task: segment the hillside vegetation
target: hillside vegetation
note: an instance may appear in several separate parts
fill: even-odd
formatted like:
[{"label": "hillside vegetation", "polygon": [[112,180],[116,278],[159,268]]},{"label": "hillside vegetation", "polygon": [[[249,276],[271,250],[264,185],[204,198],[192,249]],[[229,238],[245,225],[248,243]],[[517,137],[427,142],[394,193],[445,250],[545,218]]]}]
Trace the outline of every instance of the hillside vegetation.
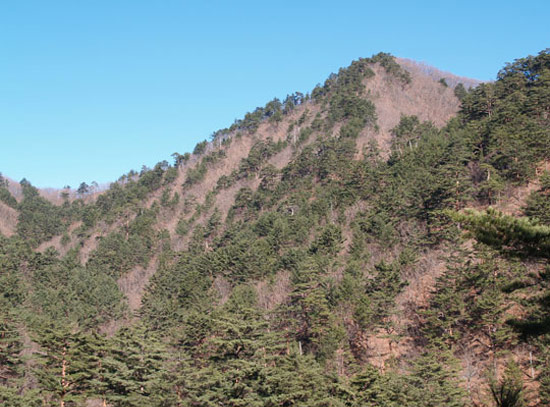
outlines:
[{"label": "hillside vegetation", "polygon": [[174,164],[166,162],[126,174],[100,194],[63,195],[61,204],[46,200],[29,181],[20,182],[21,196],[15,199],[3,177],[0,187],[0,399],[7,406],[390,406],[550,406],[550,199],[550,50],[506,64],[493,83],[476,84],[453,77],[382,53],[353,62],[307,94],[297,92],[282,100],[274,99],[196,146],[192,153],[174,153]]}]

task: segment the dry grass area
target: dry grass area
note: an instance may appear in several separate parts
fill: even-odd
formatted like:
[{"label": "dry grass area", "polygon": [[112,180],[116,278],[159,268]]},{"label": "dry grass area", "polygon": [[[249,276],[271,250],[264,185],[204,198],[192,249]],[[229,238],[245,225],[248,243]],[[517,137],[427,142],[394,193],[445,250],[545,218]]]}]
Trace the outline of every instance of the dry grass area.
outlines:
[{"label": "dry grass area", "polygon": [[437,249],[427,251],[420,256],[417,262],[404,276],[408,284],[396,298],[396,302],[401,313],[410,312],[427,305],[436,281],[444,272],[446,268],[448,252],[443,249]]},{"label": "dry grass area", "polygon": [[530,194],[540,188],[540,182],[538,178],[536,178],[524,185],[512,188],[507,191],[505,191],[494,207],[505,214],[515,216],[521,216],[523,213],[523,208],[526,204],[528,198]]},{"label": "dry grass area", "polygon": [[123,276],[117,281],[120,290],[127,298],[130,311],[135,311],[139,309],[141,305],[141,301],[146,287],[147,287],[149,280],[156,271],[158,265],[157,258],[153,257],[146,268],[139,266],[135,267]]},{"label": "dry grass area", "polygon": [[357,148],[359,152],[373,139],[377,142],[383,153],[387,154],[391,143],[391,131],[399,122],[402,115],[416,115],[422,121],[431,121],[434,125],[441,127],[459,111],[459,100],[455,97],[452,87],[445,87],[430,76],[412,66],[404,66],[411,74],[412,82],[405,85],[394,77],[386,73],[382,67],[375,65],[373,69],[376,75],[365,81],[366,88],[375,104],[378,118],[377,123],[379,127],[378,133],[373,129],[367,129],[358,140]]},{"label": "dry grass area", "polygon": [[15,233],[17,225],[18,212],[14,209],[8,206],[2,202],[0,202],[0,234],[9,237]]},{"label": "dry grass area", "polygon": [[263,309],[268,310],[272,310],[279,305],[283,303],[287,300],[291,290],[290,273],[286,271],[281,271],[270,281],[263,280],[256,282],[255,288],[257,295],[258,305]]},{"label": "dry grass area", "polygon": [[443,71],[436,68],[423,62],[420,62],[404,58],[397,58],[397,62],[411,73],[415,72],[419,75],[423,75],[429,77],[437,82],[443,78],[445,80],[449,87],[453,88],[460,83],[464,85],[466,89],[473,87],[475,87],[483,82],[479,80],[465,77],[457,76],[449,72]]},{"label": "dry grass area", "polygon": [[517,216],[521,216],[530,194],[540,188],[540,176],[546,171],[550,171],[550,160],[539,163],[536,169],[536,174],[535,178],[531,179],[527,184],[516,187],[513,187],[502,193],[498,201],[494,207],[499,210],[508,215]]},{"label": "dry grass area", "polygon": [[40,252],[43,252],[50,247],[53,248],[63,256],[73,247],[75,246],[76,242],[74,235],[76,229],[82,225],[82,221],[78,221],[69,226],[68,233],[71,240],[68,244],[64,245],[61,243],[63,235],[55,236],[49,240],[40,244],[36,250]]}]

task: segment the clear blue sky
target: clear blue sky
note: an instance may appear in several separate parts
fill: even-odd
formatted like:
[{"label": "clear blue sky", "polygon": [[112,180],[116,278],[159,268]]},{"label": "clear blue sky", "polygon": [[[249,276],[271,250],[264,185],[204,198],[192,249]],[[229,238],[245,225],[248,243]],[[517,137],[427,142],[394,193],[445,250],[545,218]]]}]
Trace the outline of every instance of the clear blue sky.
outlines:
[{"label": "clear blue sky", "polygon": [[170,158],[170,153],[190,151],[197,142],[209,137],[214,130],[230,125],[234,119],[275,97],[283,98],[293,91],[309,91],[329,75],[359,57],[365,57],[381,51],[425,62],[456,74],[484,80],[492,79],[504,63],[550,47],[550,1],[365,1],[196,1],[84,0],[80,1],[4,0],[0,4],[0,172],[17,180],[25,177],[38,187],[70,185],[76,187],[82,181],[110,182],[129,170]]}]

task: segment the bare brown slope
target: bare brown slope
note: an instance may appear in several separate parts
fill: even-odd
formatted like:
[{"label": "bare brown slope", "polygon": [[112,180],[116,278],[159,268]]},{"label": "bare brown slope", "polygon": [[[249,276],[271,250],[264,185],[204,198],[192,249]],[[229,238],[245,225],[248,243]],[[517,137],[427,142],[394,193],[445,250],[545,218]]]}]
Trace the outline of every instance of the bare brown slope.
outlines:
[{"label": "bare brown slope", "polygon": [[420,75],[431,77],[434,81],[438,81],[443,78],[449,87],[453,88],[460,83],[462,83],[466,89],[474,87],[484,82],[476,79],[458,76],[446,71],[443,71],[425,63],[403,58],[397,58],[397,62],[411,73],[416,73]]},{"label": "bare brown slope", "polygon": [[[374,65],[375,76],[365,81],[368,94],[376,105],[378,130],[368,129],[357,140],[358,151],[371,140],[375,140],[387,155],[391,141],[391,130],[396,126],[403,115],[417,115],[421,121],[430,121],[440,128],[459,110],[459,101],[455,96],[452,88],[444,86],[433,77],[421,70],[407,67],[411,75],[411,83],[405,85],[378,65]],[[232,142],[226,151],[226,158],[209,168],[204,180],[184,192],[179,206],[174,210],[165,211],[160,217],[159,228],[166,229],[171,233],[173,247],[177,250],[185,250],[189,237],[180,237],[175,232],[179,219],[190,219],[193,212],[185,214],[183,208],[184,199],[193,196],[198,203],[203,203],[207,193],[214,189],[220,176],[229,174],[238,167],[242,159],[248,156],[251,147],[258,141],[270,138],[275,141],[287,139],[289,125],[297,120],[307,110],[308,118],[301,127],[308,127],[317,113],[324,114],[319,105],[310,102],[298,107],[278,125],[264,122],[253,136],[234,137]],[[233,203],[235,195],[241,187],[247,186],[254,190],[258,187],[259,178],[240,180],[236,185],[218,192],[212,210],[204,214],[195,223],[203,225],[216,207],[225,216]],[[290,145],[268,161],[278,169],[284,168],[291,160],[294,155],[294,146]],[[185,181],[188,169],[198,164],[197,158],[182,170],[173,186],[176,190]],[[209,144],[209,151],[215,150],[215,144]],[[158,199],[159,193],[153,199]],[[295,125],[296,131],[300,129]],[[338,127],[334,131],[335,135]]]},{"label": "bare brown slope", "polygon": [[[388,153],[391,140],[391,129],[395,127],[403,115],[417,115],[421,121],[430,121],[440,128],[459,110],[459,102],[451,88],[445,87],[429,76],[419,70],[411,69],[412,82],[406,85],[388,73],[380,66],[374,65],[375,76],[366,80],[365,84],[370,97],[376,105],[378,130],[366,129],[358,140],[358,150],[370,140],[375,139],[384,152]],[[235,138],[227,150],[225,159],[211,167],[203,180],[184,193],[184,197],[193,195],[198,202],[202,202],[207,192],[212,190],[220,176],[229,174],[238,167],[241,159],[247,157],[251,147],[257,141],[271,138],[275,141],[286,139],[288,126],[308,110],[308,118],[300,128],[307,127],[318,112],[322,113],[319,106],[311,102],[300,106],[280,123],[276,125],[266,122],[262,124],[254,135]],[[220,193],[216,200],[216,205],[224,215],[232,202],[233,194],[239,189],[234,187]],[[287,165],[293,157],[291,145],[270,159],[270,163],[280,169]],[[177,223],[176,217],[182,214],[178,209],[172,215],[172,220],[166,220],[162,226],[173,232]],[[176,188],[186,180],[186,169],[195,166],[191,164],[181,171],[175,183]],[[254,181],[243,181],[242,186],[252,186]]]},{"label": "bare brown slope", "polygon": [[[406,69],[411,73],[412,82],[404,85],[402,81],[389,74],[381,66],[373,65],[375,75],[364,82],[369,96],[375,104],[378,118],[378,129],[366,129],[357,141],[358,152],[371,140],[375,140],[383,151],[388,152],[391,141],[391,129],[397,125],[402,115],[416,115],[422,120],[432,121],[436,126],[441,126],[458,111],[459,103],[451,88],[443,86],[438,80],[421,69],[405,64]],[[215,142],[209,144],[203,156],[219,148],[224,148],[226,157],[209,167],[204,179],[191,187],[183,188],[189,170],[198,165],[202,157],[194,155],[186,165],[179,169],[178,176],[173,183],[151,194],[143,206],[149,207],[159,199],[164,189],[169,188],[174,192],[181,194],[180,203],[174,208],[161,209],[156,228],[168,230],[172,239],[172,247],[176,250],[182,250],[186,248],[191,231],[185,236],[177,236],[176,228],[180,219],[191,219],[195,209],[185,211],[185,200],[192,199],[198,204],[204,203],[207,194],[214,189],[221,175],[230,175],[232,171],[238,168],[242,159],[247,157],[252,146],[258,141],[270,138],[275,141],[287,139],[289,126],[307,111],[307,118],[299,128],[308,127],[317,113],[324,114],[321,106],[310,101],[298,107],[278,124],[266,122],[261,124],[255,134],[236,137],[236,131],[228,136],[233,139],[229,146],[224,147]],[[216,207],[225,216],[233,204],[235,196],[239,189],[245,186],[254,190],[258,187],[259,179],[255,177],[238,181],[233,187],[219,191],[216,196],[214,204],[210,210],[204,213],[195,221],[194,225],[204,224]],[[82,260],[86,261],[89,255],[96,247],[99,238],[117,228],[116,224],[107,228],[99,226],[88,234],[89,238],[79,242],[75,238],[68,247],[79,244],[81,248]],[[299,148],[291,145],[270,159],[270,163],[280,169],[286,166]],[[60,249],[59,239],[41,245],[41,250],[51,245]],[[152,272],[141,273],[136,269],[135,274],[148,280]],[[132,293],[133,306],[138,307],[140,296]],[[140,293],[147,282],[140,282]],[[339,126],[334,129],[335,135]],[[298,125],[294,131],[299,131]]]},{"label": "bare brown slope", "polygon": [[442,127],[446,122],[458,112],[460,105],[451,87],[445,87],[431,76],[412,66],[404,65],[411,75],[411,84],[405,84],[386,72],[381,66],[373,66],[376,75],[365,82],[366,87],[376,107],[378,131],[370,130],[358,141],[359,152],[369,139],[376,140],[383,153],[388,154],[391,141],[391,131],[399,122],[402,115],[415,115],[422,121],[430,121],[438,127]]},{"label": "bare brown slope", "polygon": [[8,206],[2,202],[0,202],[0,234],[8,237],[13,235],[16,231],[17,221],[18,214],[16,210]]}]

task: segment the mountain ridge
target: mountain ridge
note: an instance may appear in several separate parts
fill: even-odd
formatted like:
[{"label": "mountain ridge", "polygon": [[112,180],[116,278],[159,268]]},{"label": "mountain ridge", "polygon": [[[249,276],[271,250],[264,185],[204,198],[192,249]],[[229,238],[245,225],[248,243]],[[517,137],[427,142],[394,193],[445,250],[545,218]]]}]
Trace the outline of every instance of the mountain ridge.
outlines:
[{"label": "mountain ridge", "polygon": [[[382,67],[375,67],[376,82],[370,78],[365,80],[367,91],[372,93],[379,117],[380,129],[368,129],[357,138],[357,148],[359,152],[372,140],[376,141],[385,155],[389,155],[390,130],[398,124],[401,115],[418,115],[422,121],[432,121],[438,126],[442,126],[454,114],[458,111],[459,104],[451,89],[442,86],[430,76],[424,75],[422,71],[411,68],[414,83],[406,89],[398,82],[393,81],[391,74],[387,74]],[[286,129],[288,123],[299,119],[305,109],[309,109],[309,117],[302,127],[310,125],[319,111],[319,107],[308,105],[299,107],[289,118],[276,126],[268,122],[261,124],[253,137],[244,137],[235,141],[235,145],[230,145],[227,154],[229,158],[209,169],[205,179],[193,186],[187,194],[203,202],[207,193],[213,189],[220,176],[235,169],[242,159],[246,158],[252,145],[259,140],[270,138],[277,142],[285,139],[288,135]],[[260,183],[257,178],[221,191],[216,199],[221,204],[222,214],[226,214],[233,199],[238,190],[245,185],[256,189]],[[187,176],[186,170],[200,163],[201,156],[193,155],[180,170],[172,186],[183,185]],[[291,159],[292,148],[290,146],[267,160],[281,170]],[[177,216],[173,216],[171,221],[161,223],[173,236],[177,225]],[[215,151],[216,139],[207,145],[204,155]],[[160,192],[151,196],[145,206],[149,206],[160,197]],[[172,242],[176,248],[182,248],[186,241],[178,239]],[[61,245],[58,237],[58,243],[52,247],[62,253],[66,251]],[[437,110],[427,110],[424,105],[437,106]],[[50,245],[45,241],[41,246],[41,250],[45,250]],[[434,100],[419,102],[424,96]],[[334,129],[335,135],[339,129]],[[183,204],[182,199],[179,210]],[[410,89],[415,90],[406,93]],[[97,239],[96,235],[91,239]]]},{"label": "mountain ridge", "polygon": [[[467,88],[474,87],[484,82],[476,79],[459,76],[447,71],[443,71],[434,66],[418,61],[406,58],[401,58],[397,57],[396,61],[406,69],[412,73],[426,75],[437,81],[443,78],[449,80],[449,86],[453,89],[458,83],[462,83]],[[62,202],[61,194],[66,188],[46,187],[38,188],[42,196],[54,203],[58,204]],[[9,177],[9,174],[3,174],[5,179],[9,181],[10,187],[10,191],[16,199],[21,199],[22,195],[21,189],[19,182]],[[109,182],[95,187],[100,192],[108,188]],[[75,199],[78,197],[75,187],[69,189],[72,198]],[[32,177],[28,177],[32,181]],[[87,178],[94,178],[92,176]],[[113,180],[112,182],[117,182]]]}]

